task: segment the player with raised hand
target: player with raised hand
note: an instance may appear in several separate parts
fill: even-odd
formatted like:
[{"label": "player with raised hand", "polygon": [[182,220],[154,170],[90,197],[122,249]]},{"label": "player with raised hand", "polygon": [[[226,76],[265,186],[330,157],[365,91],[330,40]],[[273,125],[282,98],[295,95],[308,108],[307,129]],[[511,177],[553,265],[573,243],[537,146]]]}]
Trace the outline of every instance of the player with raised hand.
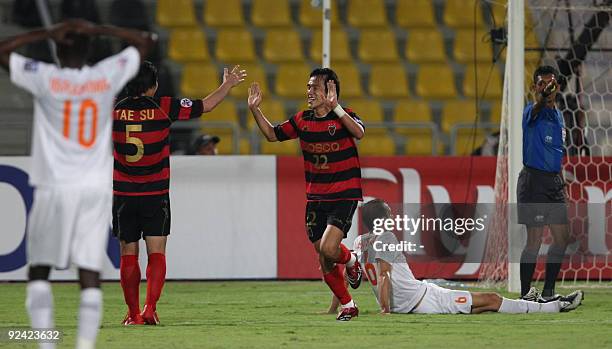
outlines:
[{"label": "player with raised hand", "polygon": [[[47,329],[54,327],[53,300],[49,279],[50,268],[67,269],[71,263],[77,266],[81,289],[78,328],[77,348],[94,348],[102,313],[102,298],[99,276],[106,250],[112,204],[110,191],[112,164],[110,140],[112,131],[112,109],[115,96],[129,79],[137,73],[140,61],[150,49],[155,39],[154,34],[108,26],[98,26],[82,20],[71,20],[59,24],[48,30],[40,29],[18,35],[0,42],[0,64],[9,71],[12,82],[34,95],[34,126],[31,155],[32,164],[30,182],[36,189],[34,203],[29,216],[27,238],[27,257],[29,265],[26,305],[32,328]],[[91,35],[113,35],[132,45],[92,66],[85,66],[88,55]],[[17,47],[49,38],[53,39],[57,45],[57,53],[61,66],[33,60],[14,52]],[[41,347],[53,348],[53,343],[41,343]]]},{"label": "player with raised hand", "polygon": [[[247,72],[236,66],[230,71],[225,67],[221,85],[205,98],[196,100],[167,97],[154,97],[158,86],[157,70],[152,63],[145,61],[141,66],[137,76],[127,84],[127,96],[115,105],[113,130],[114,164],[113,234],[120,240],[121,257],[120,268],[120,279],[128,312],[123,321],[123,325],[134,325],[145,324],[155,325],[159,323],[156,307],[165,281],[166,267],[165,253],[167,237],[170,233],[170,220],[171,216],[169,195],[170,163],[169,133],[171,124],[176,121],[200,118],[202,114],[213,110],[227,95],[231,89],[244,81]],[[147,291],[145,304],[141,313],[140,309],[139,288],[141,277],[141,270],[138,262],[139,248],[138,242],[142,237],[146,242],[148,258],[146,273],[147,283]]]},{"label": "player with raised hand", "polygon": [[320,68],[311,72],[307,85],[307,101],[309,109],[299,112],[283,123],[273,126],[264,115],[259,107],[262,101],[262,93],[257,82],[249,87],[248,105],[260,130],[269,142],[274,142],[299,138],[304,160],[307,204],[306,209],[306,229],[309,238],[318,254],[325,282],[340,301],[342,309],[336,320],[347,321],[358,315],[358,309],[347,289],[340,264],[346,264],[349,284],[355,289],[361,281],[361,270],[354,254],[341,242],[351,227],[353,215],[362,196],[360,165],[355,138],[360,139],[364,136],[364,126],[358,116],[349,109],[345,110],[338,103],[340,88],[339,80],[335,72],[328,68]]},{"label": "player with raised hand", "polygon": [[375,199],[364,204],[361,208],[363,223],[369,232],[357,237],[354,242],[354,250],[364,267],[374,294],[380,307],[381,313],[450,314],[476,314],[486,312],[515,313],[549,313],[566,312],[576,309],[581,303],[584,296],[583,291],[576,291],[565,297],[561,297],[553,301],[542,303],[533,301],[508,299],[493,292],[473,292],[443,288],[434,284],[418,280],[414,276],[402,251],[385,247],[398,244],[398,240],[392,232],[385,231],[380,234],[374,234],[374,221],[392,218],[391,209],[383,200]]}]

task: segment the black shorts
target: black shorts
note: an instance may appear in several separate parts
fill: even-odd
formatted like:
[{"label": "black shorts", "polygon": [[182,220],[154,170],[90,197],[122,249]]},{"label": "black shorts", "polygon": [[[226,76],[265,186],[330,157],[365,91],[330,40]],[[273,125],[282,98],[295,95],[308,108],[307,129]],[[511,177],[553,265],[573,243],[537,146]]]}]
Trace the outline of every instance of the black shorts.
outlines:
[{"label": "black shorts", "polygon": [[518,223],[527,225],[527,227],[537,227],[552,224],[568,224],[568,219],[564,180],[560,174],[546,172],[528,167],[524,167],[520,173],[517,184],[518,218]]},{"label": "black shorts", "polygon": [[306,231],[311,242],[315,242],[321,239],[328,225],[332,225],[343,231],[345,239],[351,226],[353,216],[358,204],[358,200],[340,200],[338,201],[308,201],[306,207]]},{"label": "black shorts", "polygon": [[137,241],[147,236],[166,236],[170,234],[170,227],[171,219],[169,195],[165,194],[162,195],[126,196],[114,196],[113,201],[113,235],[120,240],[128,243]]}]

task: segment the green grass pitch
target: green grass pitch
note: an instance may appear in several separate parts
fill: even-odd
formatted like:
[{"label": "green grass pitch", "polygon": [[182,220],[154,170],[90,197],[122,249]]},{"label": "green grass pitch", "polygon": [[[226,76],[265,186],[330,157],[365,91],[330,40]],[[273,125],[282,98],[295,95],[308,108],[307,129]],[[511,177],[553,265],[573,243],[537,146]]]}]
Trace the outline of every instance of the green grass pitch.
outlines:
[{"label": "green grass pitch", "polygon": [[[571,313],[553,314],[413,315],[409,314],[378,315],[375,300],[367,283],[352,293],[360,308],[360,317],[346,323],[336,322],[333,315],[321,315],[328,305],[330,294],[323,282],[167,282],[158,307],[161,326],[124,327],[120,325],[126,310],[118,282],[104,284],[104,317],[97,348],[254,348],[300,347],[317,348],[333,347],[356,348],[391,347],[404,348],[580,348],[612,348],[612,283],[594,284],[602,287],[585,287],[585,300],[579,309]],[[73,283],[53,283],[56,325],[64,331],[64,340],[60,348],[74,347],[78,301],[78,286]],[[0,314],[0,327],[27,326],[28,322],[24,307],[25,283],[0,284],[2,303]],[[34,348],[34,345],[10,345],[5,342],[0,347],[23,348]],[[559,288],[559,292],[566,293],[578,286]],[[141,300],[144,300],[145,286],[141,290]]]}]

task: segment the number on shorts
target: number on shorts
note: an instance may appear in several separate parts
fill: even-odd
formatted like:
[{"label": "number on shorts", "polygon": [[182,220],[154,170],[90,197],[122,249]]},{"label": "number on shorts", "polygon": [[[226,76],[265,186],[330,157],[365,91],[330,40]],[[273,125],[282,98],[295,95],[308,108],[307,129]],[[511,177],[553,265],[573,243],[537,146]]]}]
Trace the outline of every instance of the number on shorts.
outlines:
[{"label": "number on shorts", "polygon": [[455,302],[459,304],[463,304],[467,303],[467,298],[464,296],[460,296],[462,297],[457,297],[455,300]]}]

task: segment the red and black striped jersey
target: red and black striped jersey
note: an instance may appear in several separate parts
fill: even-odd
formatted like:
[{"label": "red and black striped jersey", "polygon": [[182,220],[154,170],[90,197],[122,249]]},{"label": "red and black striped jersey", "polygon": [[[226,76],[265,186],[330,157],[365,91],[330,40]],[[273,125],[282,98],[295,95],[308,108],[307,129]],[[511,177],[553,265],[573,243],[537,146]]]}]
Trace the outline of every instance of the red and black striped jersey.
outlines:
[{"label": "red and black striped jersey", "polygon": [[200,117],[203,112],[203,105],[202,100],[181,99],[169,97],[154,98],[143,96],[125,98],[116,104],[113,117],[113,127],[114,163],[113,184],[114,194],[125,196],[157,195],[169,192],[170,165],[169,160],[170,151],[169,144],[169,133],[172,122],[179,120],[186,120]]},{"label": "red and black striped jersey", "polygon": [[[278,141],[285,141],[291,139],[299,138],[304,160],[307,201],[362,200],[361,169],[355,139],[345,127],[333,111],[322,117],[315,117],[314,111],[309,110],[299,112],[288,120],[278,125],[274,129]],[[358,116],[349,109],[346,109],[347,114],[363,126],[362,122]]]}]

